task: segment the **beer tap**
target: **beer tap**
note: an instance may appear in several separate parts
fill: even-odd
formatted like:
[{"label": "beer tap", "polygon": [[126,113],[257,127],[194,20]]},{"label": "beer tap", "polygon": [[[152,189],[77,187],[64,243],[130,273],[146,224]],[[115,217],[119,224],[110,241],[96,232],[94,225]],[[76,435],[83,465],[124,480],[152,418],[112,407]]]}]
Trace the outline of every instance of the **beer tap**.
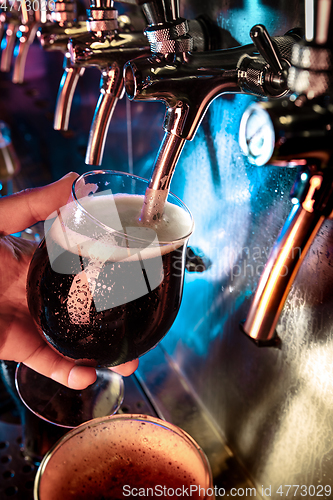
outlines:
[{"label": "beer tap", "polygon": [[101,165],[105,144],[110,121],[117,103],[124,96],[123,66],[129,59],[150,53],[150,49],[146,36],[140,31],[134,31],[128,18],[129,22],[123,22],[125,18],[121,19],[121,26],[119,26],[117,10],[113,8],[113,1],[94,2],[88,12],[88,34],[75,39],[71,39],[68,46],[71,57],[71,64],[79,68],[96,67],[101,71],[100,94],[96,107],[90,131],[85,162],[90,165]]},{"label": "beer tap", "polygon": [[[102,73],[100,94],[90,132],[85,163],[93,165],[101,165],[105,142],[110,122],[116,103],[124,95],[123,66],[130,59],[151,55],[151,47],[154,51],[158,45],[171,44],[169,38],[161,39],[156,38],[156,29],[146,30],[145,35],[141,32],[137,32],[128,24],[123,24],[123,19],[121,25],[105,35],[101,30],[102,40],[97,40],[97,29],[90,27],[91,35],[70,42],[71,61],[78,66],[97,66]],[[178,34],[173,41],[178,44],[177,49],[187,50],[191,47],[195,50],[200,51],[220,45],[230,40],[234,41],[229,33],[219,28],[204,15],[186,24],[186,31],[189,30],[191,36],[182,34],[185,29],[185,19],[174,28]],[[137,1],[122,0],[122,3],[128,3],[141,5],[143,14],[151,28],[159,24],[159,32],[171,30],[170,22],[173,26],[172,16],[176,15],[178,20],[177,9],[166,2],[153,1],[148,4]],[[165,19],[169,24],[162,23]],[[179,34],[179,40],[175,40]],[[187,45],[190,40],[191,45]]]},{"label": "beer tap", "polygon": [[[141,219],[150,220],[160,216],[168,192],[175,167],[182,150],[187,140],[192,140],[209,105],[218,96],[225,93],[244,93],[270,97],[280,97],[288,93],[287,70],[290,64],[291,49],[300,35],[294,30],[281,37],[271,38],[262,24],[254,26],[250,33],[253,43],[240,47],[202,52],[191,52],[192,46],[186,21],[178,17],[178,10],[173,2],[164,19],[159,15],[155,15],[155,10],[147,17],[151,22],[146,31],[153,53],[151,57],[129,61],[125,67],[125,86],[128,97],[134,100],[161,101],[166,104],[166,113],[164,123],[165,134],[155,161]],[[146,3],[147,11],[154,4]]]},{"label": "beer tap", "polygon": [[1,14],[1,29],[4,33],[4,38],[2,39],[1,46],[2,49],[0,63],[0,71],[5,72],[10,72],[12,61],[16,40],[17,33],[21,24],[20,0],[14,0],[11,2],[8,0],[4,0],[2,7],[3,10]]},{"label": "beer tap", "polygon": [[71,63],[68,45],[70,39],[74,39],[83,35],[88,31],[87,23],[86,19],[82,19],[78,12],[78,4],[73,0],[57,0],[54,4],[54,9],[51,15],[51,22],[42,26],[38,34],[41,45],[46,51],[61,51],[64,55],[64,61],[63,65],[64,71],[60,84],[56,105],[54,120],[54,130],[68,130],[68,126],[71,106],[73,97],[78,80],[84,74],[85,68],[77,66]]},{"label": "beer tap", "polygon": [[18,46],[14,62],[12,81],[14,83],[23,83],[24,79],[25,66],[28,53],[30,46],[34,40],[38,29],[41,24],[46,18],[46,0],[41,11],[40,6],[39,1],[36,8],[33,9],[28,5],[26,0],[20,0],[21,22],[17,33],[18,39]]},{"label": "beer tap", "polygon": [[326,2],[325,12],[321,7],[321,1],[307,2],[305,40],[295,44],[292,53],[292,64],[289,70],[288,83],[293,93],[288,99],[251,105],[243,115],[240,126],[239,137],[241,147],[252,164],[260,166],[268,163],[280,166],[298,166],[299,171],[290,196],[294,205],[273,247],[262,275],[242,329],[258,346],[279,345],[280,340],[275,329],[290,288],[312,242],[326,218],[333,218],[333,151],[332,147],[333,105],[333,17],[332,1]]}]

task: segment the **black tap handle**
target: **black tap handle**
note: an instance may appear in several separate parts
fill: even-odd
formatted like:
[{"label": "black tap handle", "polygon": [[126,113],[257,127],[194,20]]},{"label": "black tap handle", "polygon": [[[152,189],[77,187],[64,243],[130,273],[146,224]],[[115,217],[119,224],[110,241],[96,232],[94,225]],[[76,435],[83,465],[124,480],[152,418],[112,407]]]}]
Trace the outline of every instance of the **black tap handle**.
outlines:
[{"label": "black tap handle", "polygon": [[259,24],[252,27],[250,33],[250,37],[260,53],[272,69],[274,73],[278,73],[282,72],[283,68],[281,63],[279,51],[276,45],[273,41],[269,34],[264,26]]}]

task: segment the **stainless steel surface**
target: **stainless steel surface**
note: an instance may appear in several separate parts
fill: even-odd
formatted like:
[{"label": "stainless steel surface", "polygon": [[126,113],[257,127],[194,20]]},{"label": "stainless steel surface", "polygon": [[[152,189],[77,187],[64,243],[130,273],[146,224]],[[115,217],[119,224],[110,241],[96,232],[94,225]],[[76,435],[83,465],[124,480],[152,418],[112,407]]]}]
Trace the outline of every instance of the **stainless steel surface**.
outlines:
[{"label": "stainless steel surface", "polygon": [[254,494],[254,485],[230,449],[226,444],[213,419],[194,392],[189,382],[184,377],[179,368],[159,344],[155,349],[151,351],[141,359],[138,371],[138,377],[148,397],[154,402],[156,410],[160,417],[179,426],[191,435],[204,450],[211,465],[214,483],[220,494],[217,498],[225,496],[236,496],[235,491],[240,488],[239,493],[252,492],[257,498],[261,498],[261,492],[258,488]]}]

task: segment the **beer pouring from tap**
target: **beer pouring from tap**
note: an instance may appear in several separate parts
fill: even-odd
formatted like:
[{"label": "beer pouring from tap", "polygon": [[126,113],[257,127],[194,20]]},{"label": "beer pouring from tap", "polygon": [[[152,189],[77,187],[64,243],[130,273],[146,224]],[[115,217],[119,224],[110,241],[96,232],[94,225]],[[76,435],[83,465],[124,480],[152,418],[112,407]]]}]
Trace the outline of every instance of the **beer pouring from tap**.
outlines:
[{"label": "beer pouring from tap", "polygon": [[314,12],[314,17],[306,22],[305,40],[299,42],[293,47],[292,62],[288,76],[288,82],[294,93],[287,99],[277,102],[269,102],[251,105],[244,114],[241,121],[239,135],[240,145],[250,162],[260,167],[267,163],[283,167],[298,166],[299,170],[291,195],[294,206],[272,250],[252,301],[248,315],[241,329],[259,346],[278,345],[279,341],[275,329],[285,302],[298,270],[312,242],[326,218],[331,218],[333,204],[332,122],[332,47],[333,39],[331,30],[333,15],[331,2],[327,2],[328,9],[325,15],[320,6],[320,2],[313,2],[305,13]]},{"label": "beer pouring from tap", "polygon": [[[177,52],[167,51],[168,44],[160,42],[159,26],[155,26],[155,31],[150,27],[149,37],[152,47],[165,53],[155,53],[148,59],[143,58],[127,62],[124,70],[126,91],[129,98],[133,100],[162,101],[167,106],[164,124],[165,134],[154,164],[151,180],[147,193],[141,219],[147,223],[160,217],[163,212],[163,201],[169,188],[178,159],[187,140],[192,140],[209,105],[218,96],[227,93],[244,93],[262,96],[280,97],[288,93],[287,70],[290,64],[292,46],[301,37],[294,31],[280,37],[270,38],[265,28],[259,24],[252,28],[250,35],[254,43],[241,47],[203,52],[191,52],[190,42],[185,38],[188,47],[182,46],[183,41],[172,41],[170,45]],[[170,28],[169,39],[173,32]]]}]

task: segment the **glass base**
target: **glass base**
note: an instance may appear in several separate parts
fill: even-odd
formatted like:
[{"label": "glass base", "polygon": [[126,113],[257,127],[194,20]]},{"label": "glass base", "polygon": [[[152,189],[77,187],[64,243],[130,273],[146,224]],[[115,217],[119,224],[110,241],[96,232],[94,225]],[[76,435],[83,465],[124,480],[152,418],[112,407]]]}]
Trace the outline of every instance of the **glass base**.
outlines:
[{"label": "glass base", "polygon": [[27,408],[39,417],[49,422],[62,427],[73,428],[87,421],[97,417],[102,417],[114,414],[118,409],[123,401],[124,393],[124,384],[122,376],[108,369],[97,369],[97,378],[96,382],[85,389],[80,391],[68,388],[40,374],[20,363],[17,367],[16,371],[15,380],[16,388],[21,399]]}]

